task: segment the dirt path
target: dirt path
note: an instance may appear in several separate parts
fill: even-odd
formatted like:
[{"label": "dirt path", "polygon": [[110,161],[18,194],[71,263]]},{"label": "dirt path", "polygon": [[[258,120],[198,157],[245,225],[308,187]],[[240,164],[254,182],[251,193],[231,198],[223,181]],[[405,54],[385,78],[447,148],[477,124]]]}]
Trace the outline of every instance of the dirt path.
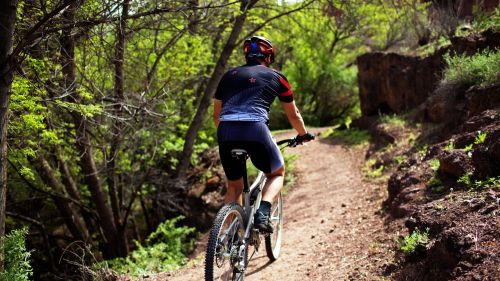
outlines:
[{"label": "dirt path", "polygon": [[[266,280],[383,280],[381,269],[384,263],[392,257],[391,251],[387,245],[392,238],[385,231],[380,209],[384,194],[385,186],[366,182],[361,179],[360,166],[364,158],[364,149],[346,148],[334,140],[320,139],[307,145],[287,150],[299,156],[295,163],[298,174],[296,185],[285,198],[284,211],[285,220],[283,234],[284,239],[280,259],[270,264],[263,248],[260,255],[251,259],[245,280],[251,281]],[[203,258],[201,255],[189,266],[177,272],[167,273],[143,280],[203,280]]]}]

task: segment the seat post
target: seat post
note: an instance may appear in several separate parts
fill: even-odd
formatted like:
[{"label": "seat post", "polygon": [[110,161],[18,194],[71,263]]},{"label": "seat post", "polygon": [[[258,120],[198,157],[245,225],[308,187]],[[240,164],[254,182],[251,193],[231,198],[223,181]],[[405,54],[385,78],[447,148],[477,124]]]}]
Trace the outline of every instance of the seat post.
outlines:
[{"label": "seat post", "polygon": [[241,161],[242,161],[243,173],[243,181],[244,185],[243,192],[246,193],[247,193],[251,190],[249,190],[247,174],[246,158],[244,156]]}]

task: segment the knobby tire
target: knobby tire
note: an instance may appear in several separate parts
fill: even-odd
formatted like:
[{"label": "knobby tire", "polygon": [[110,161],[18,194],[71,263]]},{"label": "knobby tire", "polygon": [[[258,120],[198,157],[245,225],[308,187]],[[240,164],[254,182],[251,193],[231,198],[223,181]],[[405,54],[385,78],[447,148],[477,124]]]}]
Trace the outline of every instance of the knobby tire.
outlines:
[{"label": "knobby tire", "polygon": [[283,201],[281,193],[280,193],[277,199],[271,208],[271,217],[279,217],[279,222],[278,220],[276,224],[272,222],[274,230],[272,234],[266,236],[265,241],[266,253],[271,262],[277,260],[280,254],[282,237],[283,219]]},{"label": "knobby tire", "polygon": [[[218,279],[220,276],[214,276],[214,273],[217,266],[217,253],[218,239],[221,234],[221,231],[224,226],[227,219],[230,219],[229,224],[236,220],[239,220],[238,232],[240,232],[240,239],[243,239],[244,231],[244,213],[242,208],[239,204],[233,203],[223,206],[219,211],[214,221],[214,224],[210,233],[206,252],[205,263],[205,281],[226,280],[224,279]],[[244,273],[235,274],[235,269],[232,265],[231,268],[233,271],[231,279],[227,280],[232,280],[243,281]],[[245,259],[245,267],[248,261],[248,252],[246,252]],[[232,218],[228,217],[233,214],[236,215]],[[231,261],[224,261],[227,262],[231,263]]]}]

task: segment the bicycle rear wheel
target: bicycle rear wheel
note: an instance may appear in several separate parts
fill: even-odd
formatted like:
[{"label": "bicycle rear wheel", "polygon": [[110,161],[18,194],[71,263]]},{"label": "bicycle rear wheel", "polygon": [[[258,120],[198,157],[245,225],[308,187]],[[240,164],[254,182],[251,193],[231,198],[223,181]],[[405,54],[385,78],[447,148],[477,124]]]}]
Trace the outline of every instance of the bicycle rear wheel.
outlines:
[{"label": "bicycle rear wheel", "polygon": [[214,224],[210,233],[206,252],[205,263],[205,281],[221,280],[228,281],[239,281],[244,279],[244,270],[247,264],[247,247],[243,240],[245,231],[244,229],[243,210],[240,205],[233,203],[223,206],[219,211],[215,219]]},{"label": "bicycle rear wheel", "polygon": [[271,234],[266,236],[265,239],[266,252],[268,257],[271,261],[275,261],[279,257],[281,248],[282,237],[283,217],[283,201],[281,193],[280,193],[277,199],[274,203],[271,208],[271,222],[274,230]]}]

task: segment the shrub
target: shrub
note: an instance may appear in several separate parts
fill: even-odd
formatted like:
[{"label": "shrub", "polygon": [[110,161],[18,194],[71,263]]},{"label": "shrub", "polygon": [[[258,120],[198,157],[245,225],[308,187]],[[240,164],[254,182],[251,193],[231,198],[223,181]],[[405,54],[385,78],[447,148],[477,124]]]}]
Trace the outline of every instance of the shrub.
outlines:
[{"label": "shrub", "polygon": [[13,230],[11,233],[2,238],[2,243],[0,243],[0,251],[5,252],[5,270],[0,273],[0,280],[17,281],[22,281],[29,280],[29,278],[32,274],[32,269],[29,261],[31,253],[27,250],[25,244],[25,238],[28,232],[27,228],[23,228],[21,229]]},{"label": "shrub", "polygon": [[444,77],[441,84],[454,83],[469,86],[477,85],[483,87],[493,84],[499,81],[500,65],[500,52],[486,49],[485,51],[479,52],[472,56],[461,55],[451,56],[449,53],[444,56],[446,62],[448,66],[444,73]]},{"label": "shrub", "polygon": [[400,248],[403,252],[407,256],[415,254],[420,251],[424,250],[426,245],[429,241],[428,232],[429,234],[429,228],[427,228],[425,232],[421,232],[417,229],[413,231],[410,235],[405,236],[400,242]]},{"label": "shrub", "polygon": [[194,240],[190,236],[196,229],[184,226],[179,227],[175,224],[184,217],[181,216],[161,223],[155,231],[149,235],[144,246],[135,240],[137,249],[131,253],[127,258],[118,258],[113,260],[107,261],[111,268],[121,273],[127,273],[135,277],[152,273],[168,271],[176,269],[186,262],[186,253],[192,249]]}]

